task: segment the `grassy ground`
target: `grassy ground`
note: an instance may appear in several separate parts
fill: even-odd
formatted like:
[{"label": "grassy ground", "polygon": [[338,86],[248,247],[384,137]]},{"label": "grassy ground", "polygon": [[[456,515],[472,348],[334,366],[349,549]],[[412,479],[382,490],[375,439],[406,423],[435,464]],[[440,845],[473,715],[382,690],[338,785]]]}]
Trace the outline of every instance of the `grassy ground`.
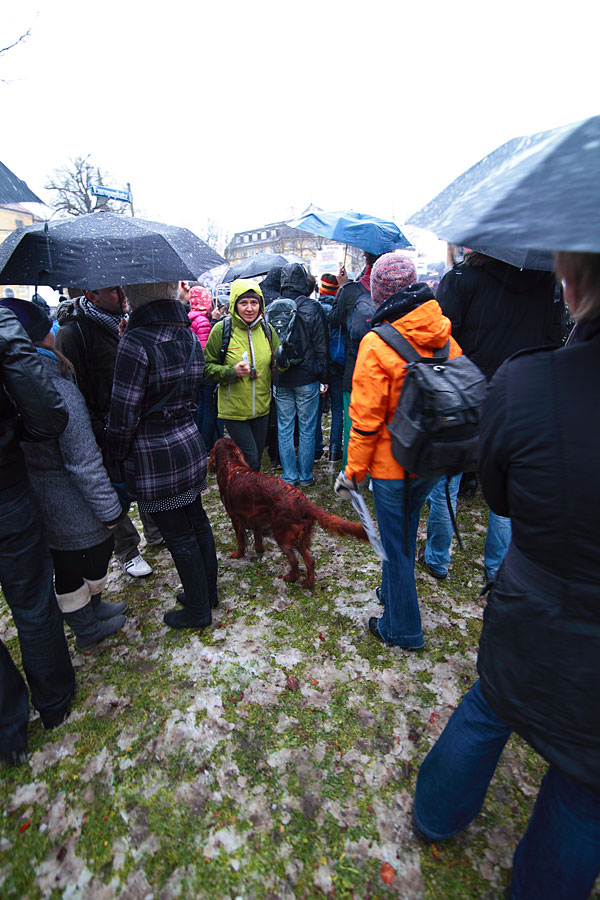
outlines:
[{"label": "grassy ground", "polygon": [[[3,898],[68,898],[140,900],[181,898],[404,898],[498,898],[509,883],[512,853],[529,815],[545,765],[517,738],[509,741],[480,817],[460,837],[439,846],[420,846],[409,828],[417,767],[475,676],[475,660],[482,613],[483,543],[487,521],[482,499],[460,505],[460,520],[467,552],[454,552],[449,580],[441,583],[416,570],[427,648],[414,654],[380,644],[366,630],[367,617],[380,613],[374,593],[380,566],[369,545],[334,538],[317,528],[313,545],[318,580],[313,591],[281,581],[287,565],[275,546],[260,559],[228,560],[235,542],[212,476],[204,500],[215,534],[220,564],[220,603],[213,628],[202,633],[170,631],[162,622],[163,612],[172,607],[179,580],[167,550],[143,550],[155,574],[135,581],[112,566],[107,595],[130,603],[125,629],[88,654],[73,653],[78,687],[71,717],[58,729],[45,733],[35,712],[30,725],[30,764],[1,771],[0,894]],[[333,495],[334,468],[324,460],[315,465],[316,482],[305,493],[326,509],[351,517],[350,508]],[[18,661],[17,632],[2,600],[0,635]]]}]

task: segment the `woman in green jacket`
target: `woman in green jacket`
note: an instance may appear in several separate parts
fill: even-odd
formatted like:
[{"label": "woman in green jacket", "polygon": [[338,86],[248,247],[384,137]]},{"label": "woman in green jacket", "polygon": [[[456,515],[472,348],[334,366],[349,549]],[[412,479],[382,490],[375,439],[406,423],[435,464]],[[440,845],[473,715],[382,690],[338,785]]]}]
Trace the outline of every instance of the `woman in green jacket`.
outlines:
[{"label": "woman in green jacket", "polygon": [[213,327],[204,351],[206,364],[204,375],[206,379],[219,382],[218,395],[218,415],[225,425],[230,436],[242,451],[248,464],[253,470],[258,471],[265,445],[271,400],[272,369],[275,364],[275,355],[280,343],[275,330],[267,324],[264,315],[264,299],[258,282],[240,278],[232,283],[229,306],[229,318],[220,321]]}]

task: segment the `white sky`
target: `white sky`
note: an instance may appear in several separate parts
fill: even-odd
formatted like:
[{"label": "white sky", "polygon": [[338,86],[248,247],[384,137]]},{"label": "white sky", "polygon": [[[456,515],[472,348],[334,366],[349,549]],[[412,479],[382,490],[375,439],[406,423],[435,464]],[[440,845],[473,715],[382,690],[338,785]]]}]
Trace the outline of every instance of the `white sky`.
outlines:
[{"label": "white sky", "polygon": [[326,209],[349,208],[402,222],[468,166],[508,139],[581,119],[599,113],[598,10],[587,0],[523,0],[447,2],[391,0],[304,0],[294,3],[284,0],[171,0],[163,4],[126,0],[83,3],[72,0],[24,0],[3,4],[0,20],[0,46],[6,46],[31,26],[31,38],[0,58],[0,104],[2,128],[0,159],[44,199],[47,175],[73,157],[89,153],[119,188],[131,182],[137,215],[188,227],[201,233],[209,217],[231,232],[290,217],[312,203]]}]

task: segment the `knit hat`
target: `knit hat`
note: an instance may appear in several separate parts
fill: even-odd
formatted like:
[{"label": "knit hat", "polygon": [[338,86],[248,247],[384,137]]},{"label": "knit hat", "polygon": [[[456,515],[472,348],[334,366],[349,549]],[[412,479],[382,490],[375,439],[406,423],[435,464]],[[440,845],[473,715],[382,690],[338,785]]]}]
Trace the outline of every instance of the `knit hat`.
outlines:
[{"label": "knit hat", "polygon": [[339,284],[335,275],[325,273],[320,277],[319,292],[321,296],[335,296],[339,288]]},{"label": "knit hat", "polygon": [[383,255],[374,264],[371,273],[371,294],[375,305],[379,306],[395,293],[410,286],[417,281],[417,273],[412,258],[391,252]]},{"label": "knit hat", "polygon": [[16,316],[30,338],[34,342],[41,342],[51,330],[52,324],[50,318],[40,307],[29,301],[27,301],[14,297],[16,298],[4,298],[0,300],[0,305],[12,311]]},{"label": "knit hat", "polygon": [[207,312],[212,309],[212,293],[205,287],[198,285],[191,288],[189,297],[190,299],[190,309],[196,311]]}]

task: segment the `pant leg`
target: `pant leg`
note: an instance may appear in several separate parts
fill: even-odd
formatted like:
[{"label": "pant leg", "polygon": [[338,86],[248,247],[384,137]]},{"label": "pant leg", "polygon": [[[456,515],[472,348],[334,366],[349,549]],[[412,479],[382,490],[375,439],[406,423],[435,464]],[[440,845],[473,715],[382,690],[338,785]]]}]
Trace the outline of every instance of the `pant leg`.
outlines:
[{"label": "pant leg", "polygon": [[419,830],[432,840],[442,840],[450,837],[462,830],[472,821],[482,808],[488,787],[511,731],[492,711],[484,697],[478,680],[457,707],[441,735],[424,760],[418,774],[414,806],[414,819]]},{"label": "pant leg", "polygon": [[10,759],[11,754],[26,750],[27,746],[27,730],[29,714],[29,702],[27,690],[23,679],[4,644],[0,641],[0,758]]},{"label": "pant leg", "polygon": [[274,390],[276,400],[279,456],[282,467],[282,478],[292,484],[296,484],[298,480],[298,472],[294,442],[294,429],[296,418],[296,398],[293,388],[277,386]]},{"label": "pant leg", "polygon": [[162,544],[162,536],[158,527],[149,513],[139,510],[139,514],[143,529],[146,542],[148,546],[156,546]]},{"label": "pant leg", "polygon": [[507,552],[512,536],[511,522],[510,518],[497,515],[490,508],[489,513],[489,521],[485,544],[484,557],[486,575],[490,578],[494,578]]},{"label": "pant leg", "polygon": [[202,557],[206,575],[208,594],[211,606],[215,607],[218,596],[217,584],[218,564],[213,532],[208,518],[203,506],[200,493],[188,509],[191,522]]},{"label": "pant leg", "polygon": [[186,609],[196,612],[200,618],[198,625],[210,625],[212,621],[208,580],[203,554],[198,542],[195,529],[196,513],[189,508],[194,506],[195,502],[179,509],[169,510],[152,513],[160,528],[166,544],[172,556],[183,586],[186,600]]},{"label": "pant leg", "polygon": [[349,408],[351,396],[351,391],[343,391],[343,448],[342,467],[345,468],[347,461],[347,451],[350,437],[351,421],[349,414]]},{"label": "pant leg", "polygon": [[406,545],[404,530],[404,499],[406,487],[403,479],[372,479],[374,501],[381,539],[387,558],[382,565],[382,597],[384,604],[384,612],[378,623],[379,633],[389,643],[409,648],[419,648],[424,644],[414,573],[417,531],[421,507],[432,483],[425,479],[411,479],[409,495],[409,520],[408,549]]},{"label": "pant leg", "polygon": [[296,406],[298,415],[299,433],[298,459],[299,481],[304,482],[309,482],[313,480],[313,470],[315,447],[315,435],[319,406],[319,383],[315,382],[310,384],[299,386],[294,389],[296,394]]},{"label": "pant leg", "polygon": [[[450,560],[450,549],[453,533],[452,521],[448,509],[446,494],[446,477],[442,476],[436,483],[430,492],[426,501],[429,506],[429,515],[427,531],[427,541],[425,551],[425,560],[432,569],[441,574],[447,574]],[[456,516],[457,497],[462,475],[460,474],[448,478],[448,485],[453,511]]]},{"label": "pant leg", "polygon": [[543,780],[528,827],[514,855],[513,866],[512,897],[517,900],[585,900],[589,895],[600,872],[600,798],[551,765]]},{"label": "pant leg", "polygon": [[315,426],[315,445],[314,452],[316,456],[319,451],[323,451],[324,447],[322,425],[322,418],[324,410],[324,396],[320,394],[319,397],[318,411]]},{"label": "pant leg", "polygon": [[269,421],[269,414],[265,416],[259,417],[250,420],[250,426],[253,436],[255,444],[258,463],[257,471],[260,471],[261,463],[265,448]]},{"label": "pant leg", "polygon": [[118,521],[116,526],[113,531],[114,540],[115,544],[114,549],[115,555],[121,563],[127,562],[138,555],[138,546],[140,542],[140,537],[133,523],[125,510]]},{"label": "pant leg", "polygon": [[342,384],[342,373],[332,372],[329,381],[329,390],[331,410],[330,451],[330,455],[341,451],[343,446],[343,436],[344,414]]},{"label": "pant leg", "polygon": [[0,491],[0,584],[17,628],[21,650],[23,667],[31,693],[33,705],[38,709],[45,726],[50,727],[63,718],[75,689],[75,679],[65,637],[62,617],[58,607],[52,583],[52,560],[46,537],[40,525],[40,516],[27,480]]},{"label": "pant leg", "polygon": [[223,419],[224,423],[231,438],[242,452],[249,467],[255,471],[259,471],[260,461],[255,436],[251,424],[252,420],[240,420]]}]

